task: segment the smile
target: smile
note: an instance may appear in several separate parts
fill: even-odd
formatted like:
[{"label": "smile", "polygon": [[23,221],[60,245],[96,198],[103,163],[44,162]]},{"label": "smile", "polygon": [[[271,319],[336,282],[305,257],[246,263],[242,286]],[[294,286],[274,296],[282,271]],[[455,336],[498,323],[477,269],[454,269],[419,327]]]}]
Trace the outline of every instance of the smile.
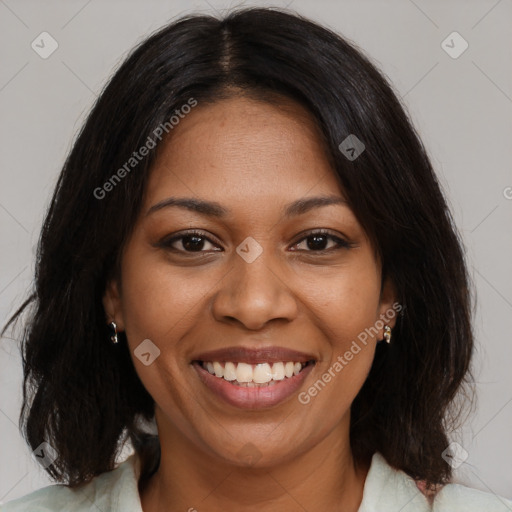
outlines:
[{"label": "smile", "polygon": [[242,362],[195,361],[191,363],[198,373],[201,380],[211,392],[229,404],[239,408],[249,409],[264,408],[274,406],[285,400],[297,391],[313,368],[316,363],[312,360],[305,362],[283,361],[279,362],[250,364]]},{"label": "smile", "polygon": [[211,374],[223,379],[233,384],[250,387],[267,385],[271,385],[283,380],[299,374],[308,363],[292,362],[282,362],[251,364],[240,362],[211,362],[210,361],[200,363]]}]

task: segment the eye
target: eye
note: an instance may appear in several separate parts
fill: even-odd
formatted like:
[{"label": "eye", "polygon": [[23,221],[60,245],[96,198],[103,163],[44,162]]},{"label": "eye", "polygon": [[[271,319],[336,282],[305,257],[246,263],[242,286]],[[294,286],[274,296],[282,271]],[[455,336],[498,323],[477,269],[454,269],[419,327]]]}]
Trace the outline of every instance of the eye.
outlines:
[{"label": "eye", "polygon": [[[306,248],[305,252],[326,252],[337,251],[335,250],[350,248],[352,244],[337,236],[331,234],[326,230],[318,230],[313,232],[312,232],[295,244],[295,247],[305,243]],[[326,248],[329,240],[334,241],[334,247]]]},{"label": "eye", "polygon": [[[194,231],[183,233],[161,240],[157,245],[166,249],[181,253],[200,253],[212,251],[223,251],[202,232],[194,230]],[[317,230],[310,233],[293,245],[297,247],[305,243],[306,248],[300,249],[292,249],[307,252],[320,252],[328,253],[342,249],[352,248],[352,244],[341,238],[330,233],[326,230]],[[329,241],[334,242],[334,246],[327,248]],[[213,249],[208,249],[208,244],[214,247]]]},{"label": "eye", "polygon": [[[169,238],[165,238],[157,244],[158,246],[178,252],[192,253],[195,252],[199,253],[202,252],[206,252],[204,249],[206,244],[214,245],[212,241],[203,233],[199,231],[194,231],[190,232],[184,233]],[[213,249],[218,251],[220,249]]]}]

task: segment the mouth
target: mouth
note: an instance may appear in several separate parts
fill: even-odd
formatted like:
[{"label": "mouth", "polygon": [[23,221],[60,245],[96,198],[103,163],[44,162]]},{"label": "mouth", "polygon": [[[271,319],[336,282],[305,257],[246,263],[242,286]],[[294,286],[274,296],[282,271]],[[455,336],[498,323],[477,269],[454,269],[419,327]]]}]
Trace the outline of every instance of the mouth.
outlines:
[{"label": "mouth", "polygon": [[281,381],[297,376],[306,366],[315,364],[315,360],[310,360],[306,362],[290,361],[267,362],[255,364],[251,364],[244,362],[235,362],[229,361],[225,362],[215,361],[195,361],[211,374],[233,385],[243,387],[266,387],[274,385]]},{"label": "mouth", "polygon": [[296,361],[277,361],[261,362],[254,364],[242,361],[193,360],[192,365],[208,391],[223,402],[242,409],[259,409],[273,407],[287,400],[298,391],[317,362],[312,359],[304,362]]}]

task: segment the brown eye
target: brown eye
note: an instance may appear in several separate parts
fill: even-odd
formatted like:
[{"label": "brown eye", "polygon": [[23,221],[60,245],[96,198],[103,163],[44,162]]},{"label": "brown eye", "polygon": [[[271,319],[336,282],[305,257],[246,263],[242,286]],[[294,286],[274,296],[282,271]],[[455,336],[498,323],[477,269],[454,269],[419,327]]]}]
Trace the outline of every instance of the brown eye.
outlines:
[{"label": "brown eye", "polygon": [[[351,245],[346,241],[325,231],[317,231],[309,234],[294,245],[298,246],[306,241],[305,245],[306,249],[298,249],[301,250],[305,250],[305,252],[329,252],[343,248],[349,248]],[[334,247],[327,248],[330,240],[334,242]]]},{"label": "brown eye", "polygon": [[178,252],[193,253],[198,253],[213,250],[206,245],[209,244],[215,246],[213,242],[201,232],[187,232],[189,233],[184,233],[168,238],[163,239],[158,245],[161,247]]}]

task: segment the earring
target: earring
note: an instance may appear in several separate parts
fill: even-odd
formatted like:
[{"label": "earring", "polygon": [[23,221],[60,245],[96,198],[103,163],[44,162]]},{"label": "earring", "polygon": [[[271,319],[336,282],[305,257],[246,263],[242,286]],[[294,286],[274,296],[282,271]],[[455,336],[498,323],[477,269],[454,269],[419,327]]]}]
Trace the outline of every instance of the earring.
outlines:
[{"label": "earring", "polygon": [[110,328],[111,332],[112,333],[110,338],[113,344],[117,344],[118,343],[117,330],[117,326],[115,322],[113,321],[107,326]]},{"label": "earring", "polygon": [[384,338],[386,342],[387,343],[389,344],[391,340],[391,329],[387,324],[384,328]]}]

